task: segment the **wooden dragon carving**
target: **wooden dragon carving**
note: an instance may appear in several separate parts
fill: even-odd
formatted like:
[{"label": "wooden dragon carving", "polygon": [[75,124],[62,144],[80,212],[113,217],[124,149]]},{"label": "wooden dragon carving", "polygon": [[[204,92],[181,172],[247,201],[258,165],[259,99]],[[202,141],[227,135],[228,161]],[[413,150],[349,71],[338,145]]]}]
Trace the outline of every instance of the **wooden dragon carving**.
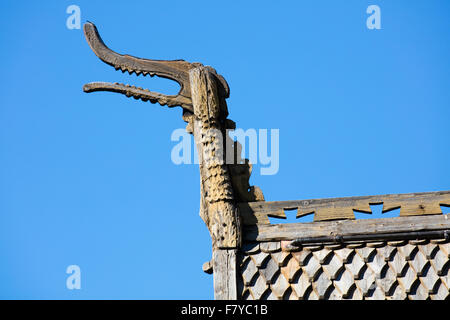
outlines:
[{"label": "wooden dragon carving", "polygon": [[[180,90],[177,95],[166,95],[133,86],[116,83],[97,82],[84,85],[83,90],[87,92],[104,91],[117,92],[133,98],[170,107],[180,106],[183,110],[183,119],[188,123],[187,128],[188,132],[194,135],[199,154],[201,186],[201,194],[200,215],[208,227],[213,241],[213,248],[238,248],[241,242],[241,222],[237,202],[247,202],[265,200],[259,187],[250,187],[249,182],[251,171],[251,166],[246,159],[240,159],[239,143],[234,143],[234,150],[225,150],[226,143],[223,138],[230,139],[225,133],[225,129],[235,129],[235,123],[227,118],[228,114],[226,100],[229,96],[229,88],[225,79],[209,66],[204,66],[200,63],[190,63],[183,60],[176,60],[168,61],[143,59],[128,55],[118,54],[107,47],[102,40],[95,25],[89,22],[84,25],[84,31],[86,39],[94,53],[104,62],[123,72],[128,71],[129,74],[157,76],[176,81],[180,86]],[[233,152],[236,161],[232,164],[226,164],[224,158],[227,152]]]},{"label": "wooden dragon carving", "polygon": [[[277,283],[269,283],[275,274],[282,275],[281,267],[289,273],[320,266],[316,259],[310,259],[310,266],[297,263],[281,266],[286,262],[271,260],[276,256],[288,257],[291,250],[300,250],[303,245],[314,244],[319,255],[328,256],[333,249],[340,250],[346,241],[354,246],[356,241],[382,241],[437,238],[448,242],[449,222],[448,215],[443,216],[441,206],[450,207],[450,191],[422,193],[285,201],[265,201],[261,189],[248,185],[252,167],[247,160],[240,157],[242,146],[237,142],[233,142],[225,130],[235,129],[235,123],[229,119],[226,101],[230,93],[227,81],[211,67],[179,60],[168,61],[143,59],[117,53],[109,49],[102,41],[95,26],[88,22],[84,26],[85,36],[94,53],[104,62],[123,72],[162,77],[175,81],[181,86],[177,95],[167,95],[124,84],[99,82],[86,84],[83,88],[85,92],[108,91],[120,93],[133,98],[170,107],[180,106],[183,111],[183,118],[188,124],[186,128],[194,137],[197,146],[201,181],[200,214],[208,228],[212,239],[213,249],[212,260],[204,264],[204,271],[213,274],[215,299],[235,299],[244,296],[242,282],[243,272],[260,273],[266,279],[255,283],[256,292],[262,297],[276,287]],[[373,204],[383,205],[383,212],[400,209],[399,217],[381,221],[355,220],[355,212],[371,213]],[[270,223],[269,218],[286,218],[285,211],[297,210],[297,218],[314,213],[314,224],[295,223],[283,225]],[[241,264],[241,257],[251,251],[255,253],[260,251],[262,257],[271,257],[265,267],[253,263]],[[389,247],[385,242],[374,242],[385,249]],[[334,249],[322,248],[323,243],[332,245]],[[247,293],[254,289],[249,281]],[[395,281],[402,276],[398,275],[390,278]],[[315,281],[314,275],[305,286]],[[286,286],[286,282],[279,282],[277,286]],[[350,267],[358,268],[355,261]],[[423,215],[432,215],[425,220]],[[354,273],[354,279],[360,274]],[[253,275],[248,279],[255,279]]]}]

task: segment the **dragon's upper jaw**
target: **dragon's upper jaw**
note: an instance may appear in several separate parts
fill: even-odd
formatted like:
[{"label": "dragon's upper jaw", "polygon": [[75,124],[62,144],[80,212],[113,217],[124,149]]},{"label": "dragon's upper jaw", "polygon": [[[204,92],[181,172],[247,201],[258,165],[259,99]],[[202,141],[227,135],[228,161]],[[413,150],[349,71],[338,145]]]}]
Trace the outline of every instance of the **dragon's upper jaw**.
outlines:
[{"label": "dragon's upper jaw", "polygon": [[178,106],[193,112],[190,89],[189,74],[189,70],[201,64],[195,63],[191,64],[183,60],[175,60],[169,61],[144,59],[138,58],[128,55],[121,55],[109,49],[102,40],[94,24],[89,22],[84,25],[84,31],[86,39],[94,53],[104,62],[123,72],[128,71],[129,74],[157,76],[173,80],[177,82],[180,86],[180,92],[176,95],[166,95],[154,92],[144,89],[117,83],[95,82],[84,85],[83,89],[85,92],[106,91],[115,92],[124,94],[128,97],[132,97],[146,101],[163,105],[168,105],[169,107]]}]

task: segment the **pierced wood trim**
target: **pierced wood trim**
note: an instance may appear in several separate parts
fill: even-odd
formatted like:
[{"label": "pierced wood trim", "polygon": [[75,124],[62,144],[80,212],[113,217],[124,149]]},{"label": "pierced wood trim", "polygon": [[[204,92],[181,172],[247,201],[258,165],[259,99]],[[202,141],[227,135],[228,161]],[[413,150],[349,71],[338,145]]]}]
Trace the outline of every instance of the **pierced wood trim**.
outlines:
[{"label": "pierced wood trim", "polygon": [[355,220],[325,221],[321,222],[281,224],[267,225],[260,224],[260,225],[247,226],[244,230],[244,241],[267,241],[290,240],[301,238],[352,236],[357,235],[372,235],[382,233],[395,233],[425,231],[442,230],[450,230],[450,220],[449,215],[433,215],[429,216],[413,216],[390,218]]},{"label": "pierced wood trim", "polygon": [[286,218],[285,210],[297,210],[297,218],[314,213],[314,221],[343,220],[355,220],[354,211],[362,212],[370,214],[372,213],[370,205],[383,204],[383,213],[399,208],[401,217],[421,215],[430,215],[443,214],[439,205],[450,206],[450,191],[439,191],[437,192],[415,193],[351,197],[287,201],[259,202],[238,203],[240,210],[244,225],[266,224],[270,224],[268,217]]}]

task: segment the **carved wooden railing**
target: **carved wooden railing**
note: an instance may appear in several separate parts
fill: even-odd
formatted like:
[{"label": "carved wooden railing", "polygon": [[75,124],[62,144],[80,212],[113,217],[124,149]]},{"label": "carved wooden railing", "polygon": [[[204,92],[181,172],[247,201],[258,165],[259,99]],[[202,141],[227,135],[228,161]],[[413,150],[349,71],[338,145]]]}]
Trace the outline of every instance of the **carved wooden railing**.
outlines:
[{"label": "carved wooden railing", "polygon": [[[358,239],[404,239],[426,237],[448,238],[450,227],[449,215],[444,215],[441,206],[450,208],[450,191],[384,195],[291,201],[257,202],[239,203],[239,207],[244,228],[243,235],[244,241],[258,241],[291,240],[295,239],[296,243],[329,242],[343,242]],[[368,214],[372,213],[370,205],[383,205],[383,212],[400,209],[399,217],[395,218],[366,219],[355,220],[355,211]],[[314,214],[314,223],[270,224],[269,217],[286,219],[286,211],[297,210],[297,218],[310,214]]]},{"label": "carved wooden railing", "polygon": [[382,195],[338,198],[267,202],[265,201],[241,203],[238,204],[244,225],[266,224],[270,223],[268,217],[272,217],[286,219],[286,215],[285,211],[297,210],[297,219],[310,214],[314,214],[314,222],[322,221],[355,219],[354,211],[371,214],[372,212],[370,205],[383,205],[383,213],[400,208],[400,217],[423,215],[431,215],[442,214],[442,210],[440,206],[445,206],[450,207],[450,191]]}]

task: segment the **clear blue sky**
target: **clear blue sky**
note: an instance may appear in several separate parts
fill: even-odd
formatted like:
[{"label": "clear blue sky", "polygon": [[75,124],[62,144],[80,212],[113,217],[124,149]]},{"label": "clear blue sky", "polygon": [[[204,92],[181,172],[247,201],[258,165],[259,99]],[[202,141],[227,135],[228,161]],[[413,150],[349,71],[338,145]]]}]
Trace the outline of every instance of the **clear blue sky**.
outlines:
[{"label": "clear blue sky", "polygon": [[[268,201],[450,190],[450,151],[449,144],[450,96],[450,4],[449,0],[419,1],[344,0],[336,1],[110,1],[2,1],[0,5],[0,59],[2,66],[0,105],[0,298],[43,299],[213,299],[212,277],[203,273],[200,266],[212,256],[209,233],[199,216],[199,174],[196,165],[175,166],[170,159],[172,131],[185,125],[181,118],[181,111],[141,102],[113,93],[82,93],[83,83],[99,80],[134,84],[165,93],[175,93],[178,89],[172,82],[162,79],[138,78],[117,72],[97,59],[88,46],[81,30],[68,30],[66,8],[73,3],[81,7],[81,20],[95,22],[106,43],[116,51],[146,58],[198,61],[216,68],[227,80],[232,90],[228,102],[231,117],[242,128],[276,128],[280,130],[280,171],[274,176],[260,176],[257,165],[251,182],[261,187]],[[79,265],[82,273],[82,290],[66,290],[66,267],[73,264]],[[381,30],[368,30],[366,9],[371,3],[381,7]]]}]

